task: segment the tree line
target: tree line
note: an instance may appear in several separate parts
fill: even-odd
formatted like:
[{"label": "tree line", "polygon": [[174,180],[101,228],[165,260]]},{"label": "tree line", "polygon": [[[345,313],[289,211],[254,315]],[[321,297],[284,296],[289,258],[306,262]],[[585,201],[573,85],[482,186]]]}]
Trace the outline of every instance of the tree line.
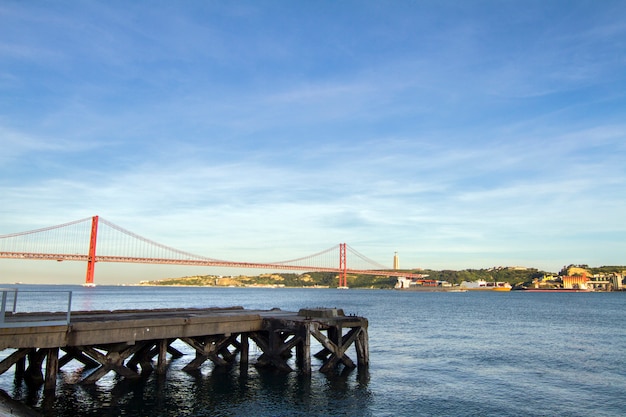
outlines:
[{"label": "tree line", "polygon": [[[161,279],[141,283],[147,285],[183,285],[206,286],[233,286],[237,287],[252,286],[316,287],[338,287],[338,274],[328,272],[308,272],[303,274],[289,273],[275,273],[250,276],[245,275],[225,277],[210,275]],[[428,275],[427,279],[446,281],[456,286],[464,281],[474,281],[478,280],[508,282],[513,286],[518,285],[530,285],[534,280],[553,274],[533,268],[491,268],[489,269],[437,270],[430,269],[406,271],[408,273],[414,273]],[[348,285],[352,288],[393,289],[397,281],[397,277],[391,277],[371,275],[352,275],[348,274]],[[601,273],[620,273],[626,270],[626,266],[605,266],[591,268],[587,266],[577,265],[575,266],[587,268],[592,274]],[[565,275],[568,268],[575,265],[571,265],[560,270],[559,275]]]}]

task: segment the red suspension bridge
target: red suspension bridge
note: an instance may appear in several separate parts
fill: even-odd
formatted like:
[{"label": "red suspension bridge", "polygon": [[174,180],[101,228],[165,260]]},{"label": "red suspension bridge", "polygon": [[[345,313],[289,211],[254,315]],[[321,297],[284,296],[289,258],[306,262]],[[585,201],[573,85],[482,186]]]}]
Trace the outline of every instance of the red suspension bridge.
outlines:
[{"label": "red suspension bridge", "polygon": [[[384,276],[421,276],[392,270],[366,257],[344,243],[314,254],[286,261],[263,263],[227,261],[193,254],[161,244],[138,235],[97,216],[63,224],[39,229],[0,236],[0,258],[33,260],[80,261],[87,262],[86,285],[94,285],[95,263],[101,262],[163,264],[279,270],[338,273],[340,287],[347,287],[347,274],[360,274]],[[350,267],[348,267],[348,253],[350,256]]]}]

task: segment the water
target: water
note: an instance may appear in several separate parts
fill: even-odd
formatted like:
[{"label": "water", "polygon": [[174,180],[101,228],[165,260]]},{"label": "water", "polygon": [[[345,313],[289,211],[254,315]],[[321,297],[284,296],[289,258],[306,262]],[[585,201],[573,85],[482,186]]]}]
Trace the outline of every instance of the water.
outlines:
[{"label": "water", "polygon": [[[112,287],[54,287],[57,291],[73,289],[73,310],[104,310],[134,308],[241,306],[253,309],[279,308],[296,311],[304,307],[338,307],[369,319],[370,365],[368,371],[355,370],[346,374],[325,375],[316,371],[320,364],[314,360],[314,372],[309,378],[295,372],[287,375],[258,370],[251,366],[247,372],[241,372],[237,366],[227,369],[214,368],[208,361],[199,373],[191,374],[179,370],[194,356],[189,349],[184,350],[188,356],[172,362],[166,376],[152,375],[137,382],[123,381],[111,373],[92,387],[73,384],[81,375],[78,365],[61,371],[56,401],[44,413],[51,416],[409,416],[626,416],[626,340],[625,321],[626,293],[454,293],[433,293],[362,290]],[[15,386],[11,370],[0,377],[0,387],[17,399],[44,409],[41,393],[29,391],[25,385]],[[352,347],[348,356],[357,359]],[[256,357],[252,348],[251,361]]]}]

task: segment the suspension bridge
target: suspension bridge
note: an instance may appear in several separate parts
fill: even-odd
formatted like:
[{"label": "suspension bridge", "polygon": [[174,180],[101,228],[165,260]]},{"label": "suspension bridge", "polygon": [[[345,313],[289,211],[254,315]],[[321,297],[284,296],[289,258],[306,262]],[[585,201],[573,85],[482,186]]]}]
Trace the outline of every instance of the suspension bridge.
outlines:
[{"label": "suspension bridge", "polygon": [[85,285],[94,285],[95,264],[99,262],[162,264],[255,269],[338,273],[338,287],[348,287],[347,278],[348,274],[362,274],[366,275],[420,277],[421,275],[392,270],[366,257],[345,243],[340,244],[314,254],[290,260],[266,263],[230,261],[197,255],[164,245],[136,234],[98,216],[91,217],[54,226],[0,236],[0,258],[32,260],[79,261],[87,262]]}]

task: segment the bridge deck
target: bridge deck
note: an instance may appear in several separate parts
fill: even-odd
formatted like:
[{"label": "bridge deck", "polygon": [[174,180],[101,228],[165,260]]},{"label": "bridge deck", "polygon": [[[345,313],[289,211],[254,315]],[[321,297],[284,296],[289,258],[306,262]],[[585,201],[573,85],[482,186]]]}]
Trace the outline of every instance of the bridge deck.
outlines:
[{"label": "bridge deck", "polygon": [[93,383],[111,371],[131,380],[153,370],[165,374],[168,354],[171,360],[184,356],[170,344],[178,339],[195,350],[195,358],[182,369],[189,371],[197,370],[208,359],[218,366],[232,365],[238,353],[240,366],[248,366],[249,339],[256,344],[261,353],[256,362],[256,366],[268,366],[286,371],[293,370],[288,363],[292,348],[296,349],[296,364],[303,373],[311,373],[311,335],[319,342],[322,349],[314,355],[324,361],[320,371],[327,372],[341,364],[349,368],[357,366],[345,353],[351,345],[355,345],[358,365],[368,366],[367,318],[346,316],[339,309],[313,309],[294,312],[278,310],[247,310],[240,307],[229,308],[98,311],[72,312],[70,323],[65,325],[45,325],[45,319],[56,323],[65,316],[61,313],[26,313],[10,314],[11,327],[0,327],[0,350],[17,349],[0,362],[0,375],[15,365],[16,378],[45,385],[47,392],[54,391],[58,370],[73,360],[82,362],[86,369],[96,369],[81,380],[85,383]]}]

